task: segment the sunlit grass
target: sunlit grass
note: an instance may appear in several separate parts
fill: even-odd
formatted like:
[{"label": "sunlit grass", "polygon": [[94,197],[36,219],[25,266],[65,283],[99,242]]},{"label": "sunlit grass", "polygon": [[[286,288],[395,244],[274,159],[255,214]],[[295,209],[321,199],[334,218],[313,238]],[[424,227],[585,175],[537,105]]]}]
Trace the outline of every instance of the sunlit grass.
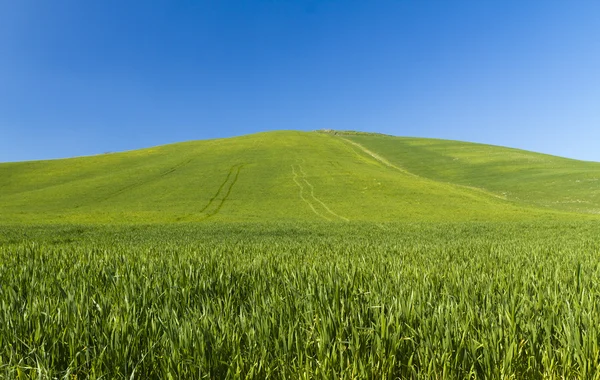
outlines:
[{"label": "sunlit grass", "polygon": [[434,180],[484,189],[516,203],[551,209],[600,215],[600,163],[574,160],[559,157],[503,147],[446,140],[397,137],[369,134],[343,136],[381,154],[393,163],[417,175]]},{"label": "sunlit grass", "polygon": [[97,227],[75,226],[7,227],[0,229],[0,376],[7,378],[47,378],[76,376],[80,378],[410,378],[446,379],[469,378],[594,378],[598,376],[600,305],[598,225],[590,223],[564,223],[340,224],[234,224]]},{"label": "sunlit grass", "polygon": [[[443,178],[418,176],[386,166],[338,136],[312,132],[279,131],[225,139],[187,142],[128,152],[60,160],[0,164],[0,223],[153,223],[205,221],[254,222],[277,221],[316,221],[328,219],[343,221],[478,221],[578,219],[582,217],[558,211],[510,197],[499,196],[494,188],[487,192],[455,184]],[[385,144],[373,146],[374,151],[395,161],[396,146],[402,147],[402,140],[385,136]],[[553,184],[538,181],[531,185],[522,176],[518,179],[529,189],[542,191]],[[414,159],[425,165],[438,165],[434,159],[414,153]],[[508,173],[503,181],[513,183],[512,174]],[[540,198],[540,202],[551,202],[553,198]],[[468,158],[474,162],[481,157]],[[562,194],[571,194],[565,188]],[[487,172],[482,167],[481,176]]]}]

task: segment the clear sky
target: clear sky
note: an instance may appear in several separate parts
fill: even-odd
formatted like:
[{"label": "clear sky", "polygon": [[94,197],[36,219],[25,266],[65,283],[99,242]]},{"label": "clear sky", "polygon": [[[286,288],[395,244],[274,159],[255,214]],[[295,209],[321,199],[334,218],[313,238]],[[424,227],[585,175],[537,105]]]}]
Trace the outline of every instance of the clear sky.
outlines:
[{"label": "clear sky", "polygon": [[580,159],[600,161],[600,1],[531,0],[401,0],[393,1],[341,0],[337,1],[263,0],[178,0],[160,1],[0,0],[0,162],[77,156],[134,149],[180,141],[232,136],[277,129],[313,130],[322,128],[373,131],[403,136],[436,137],[509,146]]}]

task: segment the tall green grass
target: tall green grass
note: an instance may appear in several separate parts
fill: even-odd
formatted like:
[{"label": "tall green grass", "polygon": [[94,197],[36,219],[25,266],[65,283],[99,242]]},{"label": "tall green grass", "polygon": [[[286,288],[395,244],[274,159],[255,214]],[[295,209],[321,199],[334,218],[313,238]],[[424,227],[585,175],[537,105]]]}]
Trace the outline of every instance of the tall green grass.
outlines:
[{"label": "tall green grass", "polygon": [[332,224],[227,224],[144,226],[108,226],[0,227],[0,378],[175,379],[222,378],[342,378],[489,379],[600,378],[600,255],[599,225],[590,222],[570,223]]}]

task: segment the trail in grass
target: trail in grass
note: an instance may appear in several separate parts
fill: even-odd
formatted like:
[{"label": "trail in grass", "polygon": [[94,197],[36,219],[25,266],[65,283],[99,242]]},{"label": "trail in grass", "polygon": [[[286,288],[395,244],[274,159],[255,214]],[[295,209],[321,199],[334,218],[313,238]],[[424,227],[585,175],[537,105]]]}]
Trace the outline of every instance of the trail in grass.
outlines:
[{"label": "trail in grass", "polygon": [[127,185],[116,191],[101,198],[96,202],[103,202],[107,201],[128,191],[138,188],[151,183],[160,179],[168,175],[189,164],[194,159],[188,159],[177,164],[170,168],[165,171],[146,179],[144,179],[138,182]]},{"label": "trail in grass", "polygon": [[[377,161],[389,167],[416,178],[420,178],[425,180],[429,180],[426,178],[410,172],[392,163],[383,157],[373,152],[362,145],[358,143],[340,136],[336,136],[342,140],[358,148],[368,155],[375,159]],[[472,186],[464,185],[453,183],[447,182],[457,187],[460,187],[480,192],[493,197],[504,200],[508,199],[505,197],[484,189]]]},{"label": "trail in grass", "polygon": [[[291,165],[294,181],[299,188],[299,194],[301,199],[308,204],[312,211],[317,215],[329,221],[331,220],[331,217],[343,220],[344,221],[349,221],[348,219],[334,212],[322,201],[315,196],[314,191],[314,187],[306,178],[306,174],[300,165]],[[310,200],[304,196],[304,183],[310,190]],[[321,212],[316,209],[321,209]]]},{"label": "trail in grass", "polygon": [[386,159],[379,155],[366,148],[362,145],[351,140],[338,136],[342,140],[347,142],[358,148],[368,155],[375,159],[377,161],[382,163],[387,166],[395,169],[411,176],[418,177],[418,176],[405,170],[405,169],[399,167],[393,164]]},{"label": "trail in grass", "polygon": [[304,189],[302,184],[298,179],[298,175],[294,167],[294,165],[291,165],[293,174],[293,180],[299,188],[299,195],[302,200],[307,204],[316,215],[325,219],[329,221],[330,219],[318,212],[310,201],[307,200],[304,196]]},{"label": "trail in grass", "polygon": [[204,214],[202,220],[207,219],[213,216],[219,212],[228,198],[232,190],[238,179],[240,171],[243,166],[242,164],[238,164],[231,167],[225,179],[221,184],[217,191],[214,195],[209,201],[200,211],[201,214]]},{"label": "trail in grass", "polygon": [[310,189],[311,197],[317,202],[330,214],[345,221],[349,221],[348,219],[338,214],[333,211],[323,202],[314,195],[314,188],[312,184],[306,179],[306,174],[303,169],[299,164],[298,166],[300,171],[302,175],[302,180],[308,185]]}]

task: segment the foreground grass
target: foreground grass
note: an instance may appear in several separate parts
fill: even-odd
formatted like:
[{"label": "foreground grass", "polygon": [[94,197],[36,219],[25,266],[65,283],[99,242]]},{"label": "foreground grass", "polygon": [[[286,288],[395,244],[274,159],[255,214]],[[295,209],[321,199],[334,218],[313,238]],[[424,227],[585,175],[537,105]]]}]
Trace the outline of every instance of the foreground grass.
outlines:
[{"label": "foreground grass", "polygon": [[599,225],[587,223],[504,224],[500,223],[424,224],[241,224],[87,227],[80,226],[6,227],[0,228],[0,377],[17,378],[262,378],[479,378],[599,378],[600,302]]}]

